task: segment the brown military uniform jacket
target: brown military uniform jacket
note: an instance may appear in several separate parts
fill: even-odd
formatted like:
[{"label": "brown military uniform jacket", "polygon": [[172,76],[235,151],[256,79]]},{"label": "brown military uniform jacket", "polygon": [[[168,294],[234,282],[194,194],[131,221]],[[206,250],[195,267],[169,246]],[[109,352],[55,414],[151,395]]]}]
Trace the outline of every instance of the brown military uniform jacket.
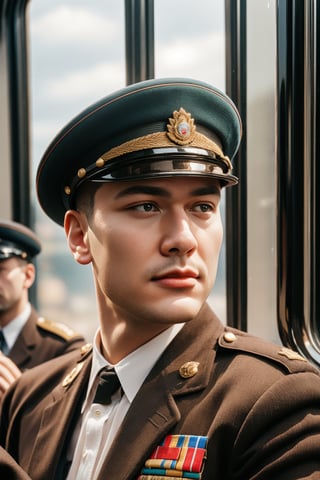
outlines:
[{"label": "brown military uniform jacket", "polygon": [[0,449],[0,478],[4,480],[31,480],[30,478],[13,459],[1,446]]},{"label": "brown military uniform jacket", "polygon": [[[293,352],[223,326],[206,305],[199,316],[185,325],[154,366],[134,400],[104,461],[98,480],[137,480],[142,469],[156,447],[170,434],[203,436],[207,437],[207,450],[202,466],[202,480],[269,480],[320,479],[320,380],[318,371]],[[7,394],[3,404],[0,428],[0,442],[28,473],[33,480],[63,479],[64,458],[87,385],[91,363],[91,353],[84,348],[79,354],[74,352],[51,361],[25,373],[14,387]]]},{"label": "brown military uniform jacket", "polygon": [[72,329],[65,325],[57,322],[52,322],[42,317],[39,317],[38,313],[32,308],[30,316],[17,338],[8,356],[22,371],[26,370],[68,352],[79,349],[85,342],[83,337]]}]

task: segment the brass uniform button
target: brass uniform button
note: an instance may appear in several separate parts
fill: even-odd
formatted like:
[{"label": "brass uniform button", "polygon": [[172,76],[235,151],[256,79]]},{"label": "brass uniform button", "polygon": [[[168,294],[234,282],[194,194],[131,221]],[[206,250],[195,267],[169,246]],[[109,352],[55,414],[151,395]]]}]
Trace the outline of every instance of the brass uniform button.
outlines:
[{"label": "brass uniform button", "polygon": [[180,367],[179,372],[180,376],[183,378],[189,378],[195,376],[198,372],[198,370],[199,362],[191,361],[189,362],[187,362]]},{"label": "brass uniform button", "polygon": [[84,168],[80,168],[77,173],[78,177],[81,178],[85,177],[87,172],[86,173],[86,169]]},{"label": "brass uniform button", "polygon": [[235,334],[231,332],[225,332],[223,336],[223,339],[228,343],[230,343],[234,342],[237,338]]}]

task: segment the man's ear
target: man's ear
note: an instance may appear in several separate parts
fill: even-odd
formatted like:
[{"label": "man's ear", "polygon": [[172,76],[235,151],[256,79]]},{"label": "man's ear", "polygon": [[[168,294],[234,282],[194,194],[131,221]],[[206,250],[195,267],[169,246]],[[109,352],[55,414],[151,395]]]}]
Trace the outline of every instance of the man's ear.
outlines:
[{"label": "man's ear", "polygon": [[24,270],[25,274],[25,285],[28,290],[32,285],[34,282],[36,274],[35,267],[32,263],[27,263]]},{"label": "man's ear", "polygon": [[90,250],[87,239],[87,235],[88,225],[87,221],[83,214],[74,210],[70,210],[65,213],[64,226],[65,230],[69,247],[74,258],[78,263],[84,265],[88,264],[92,261]]}]

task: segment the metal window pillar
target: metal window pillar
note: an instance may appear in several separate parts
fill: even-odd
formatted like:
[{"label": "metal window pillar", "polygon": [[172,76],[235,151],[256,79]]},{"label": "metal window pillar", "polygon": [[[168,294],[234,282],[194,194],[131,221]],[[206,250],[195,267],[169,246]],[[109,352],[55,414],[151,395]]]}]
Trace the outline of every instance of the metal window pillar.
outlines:
[{"label": "metal window pillar", "polygon": [[320,125],[319,118],[320,107],[319,78],[318,72],[320,39],[319,30],[320,12],[320,1],[278,0],[277,5],[277,95],[278,99],[277,140],[278,239],[277,243],[278,269],[278,321],[280,334],[283,343],[297,350],[316,364],[320,366],[320,327],[319,323],[320,303],[319,293],[320,281],[319,227],[320,219],[320,172],[318,159],[320,151],[319,136]]},{"label": "metal window pillar", "polygon": [[154,78],[154,4],[153,0],[125,0],[125,4],[126,50],[126,81],[127,85],[143,80]]},{"label": "metal window pillar", "polygon": [[11,166],[11,190],[12,218],[27,225],[31,225],[30,192],[30,185],[29,118],[29,103],[27,53],[26,18],[26,9],[28,0],[0,0],[0,13],[1,17],[0,28],[0,43],[1,81],[0,108],[2,119],[6,126],[0,131],[0,141],[7,146],[8,160]]},{"label": "metal window pillar", "polygon": [[226,189],[226,240],[227,262],[226,267],[227,277],[226,281],[227,305],[227,324],[247,331],[247,197],[246,126],[247,99],[246,70],[246,0],[226,0],[225,4],[226,20],[226,92],[236,104],[241,116],[243,124],[243,136],[239,151],[234,161],[234,174],[239,177],[239,183],[237,187]]}]

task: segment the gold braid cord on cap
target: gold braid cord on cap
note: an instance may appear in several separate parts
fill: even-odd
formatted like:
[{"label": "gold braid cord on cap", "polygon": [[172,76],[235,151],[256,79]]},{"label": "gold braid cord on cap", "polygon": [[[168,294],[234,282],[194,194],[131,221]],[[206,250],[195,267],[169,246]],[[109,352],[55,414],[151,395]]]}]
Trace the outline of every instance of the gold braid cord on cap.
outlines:
[{"label": "gold braid cord on cap", "polygon": [[196,132],[196,128],[194,124],[194,119],[191,118],[191,114],[186,112],[182,107],[180,110],[173,113],[173,118],[170,118],[167,126],[168,132],[159,132],[150,134],[131,140],[111,149],[100,157],[97,162],[97,167],[102,167],[104,163],[102,164],[101,159],[105,162],[120,156],[137,151],[150,149],[154,148],[169,147],[174,144],[185,145],[192,147],[202,148],[211,151],[224,160],[229,170],[233,167],[228,157],[224,155],[222,150],[217,144],[201,133]]}]

